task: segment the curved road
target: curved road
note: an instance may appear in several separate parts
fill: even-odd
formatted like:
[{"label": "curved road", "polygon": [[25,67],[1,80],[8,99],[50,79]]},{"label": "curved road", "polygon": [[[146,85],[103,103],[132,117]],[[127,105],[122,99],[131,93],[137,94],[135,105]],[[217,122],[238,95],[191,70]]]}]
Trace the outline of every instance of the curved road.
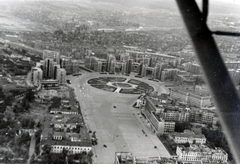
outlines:
[{"label": "curved road", "polygon": [[[101,164],[114,164],[115,152],[131,152],[134,156],[147,157],[154,157],[158,156],[165,157],[170,157],[170,155],[160,141],[152,131],[146,124],[145,120],[136,114],[141,111],[132,107],[139,95],[125,94],[104,91],[90,86],[87,82],[89,79],[104,76],[113,77],[117,77],[117,75],[104,75],[97,73],[87,73],[80,76],[68,76],[67,79],[72,80],[70,86],[74,88],[77,99],[80,103],[83,115],[86,123],[89,129],[96,132],[96,135],[98,139],[98,145],[93,147],[94,154],[98,154],[93,159],[94,163]],[[127,78],[136,79],[147,83],[151,85],[160,93],[164,92],[166,93],[169,91],[160,83],[143,79],[136,78],[129,76],[122,76]],[[104,143],[108,148],[103,147]],[[144,131],[147,135],[146,137],[143,131]],[[157,149],[153,148],[157,145]]]}]

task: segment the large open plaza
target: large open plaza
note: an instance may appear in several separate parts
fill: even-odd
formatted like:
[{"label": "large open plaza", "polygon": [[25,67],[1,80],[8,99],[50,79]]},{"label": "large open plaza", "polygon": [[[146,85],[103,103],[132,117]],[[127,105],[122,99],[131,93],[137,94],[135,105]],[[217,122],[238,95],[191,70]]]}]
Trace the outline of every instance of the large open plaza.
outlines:
[{"label": "large open plaza", "polygon": [[[136,101],[139,94],[125,94],[114,92],[110,92],[95,88],[88,84],[88,80],[91,79],[101,77],[118,77],[115,75],[104,75],[97,73],[86,73],[80,76],[68,76],[68,79],[71,80],[71,85],[75,90],[76,96],[80,103],[82,112],[88,127],[91,131],[96,131],[96,135],[98,139],[98,145],[93,147],[94,153],[98,155],[93,157],[94,163],[101,164],[110,164],[114,163],[115,152],[132,152],[134,156],[149,157],[159,156],[164,157],[170,157],[170,155],[157,137],[147,125],[145,119],[138,114],[141,110],[131,107]],[[167,93],[168,91],[161,83],[127,76],[117,76],[129,79],[135,79],[146,83],[153,87],[155,91]],[[106,144],[106,147],[102,146]]]}]

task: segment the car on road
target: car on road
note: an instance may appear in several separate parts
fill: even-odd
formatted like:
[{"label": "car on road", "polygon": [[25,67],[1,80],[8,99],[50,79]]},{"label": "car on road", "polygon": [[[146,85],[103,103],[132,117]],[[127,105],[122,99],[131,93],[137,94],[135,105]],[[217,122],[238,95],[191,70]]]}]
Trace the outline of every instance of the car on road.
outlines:
[{"label": "car on road", "polygon": [[68,79],[65,81],[69,84],[71,84],[71,81]]},{"label": "car on road", "polygon": [[161,82],[157,79],[152,80],[154,81],[157,82]]},{"label": "car on road", "polygon": [[107,148],[107,147],[104,143],[103,147]]}]

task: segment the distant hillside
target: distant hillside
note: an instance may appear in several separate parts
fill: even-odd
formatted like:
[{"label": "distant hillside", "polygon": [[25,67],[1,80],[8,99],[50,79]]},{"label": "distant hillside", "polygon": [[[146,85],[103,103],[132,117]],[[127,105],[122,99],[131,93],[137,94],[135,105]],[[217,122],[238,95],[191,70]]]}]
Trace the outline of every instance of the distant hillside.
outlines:
[{"label": "distant hillside", "polygon": [[[93,22],[94,28],[113,28],[121,25],[126,28],[134,27],[137,25],[151,29],[151,28],[166,29],[175,29],[184,28],[180,14],[175,0],[30,0],[24,1],[4,1],[4,3],[0,3],[0,13],[3,17],[0,23],[0,28],[8,28],[12,22],[16,22],[16,30],[24,29],[39,30],[49,30],[62,28],[69,29],[73,28],[75,25],[87,23],[89,21]],[[211,27],[216,28],[223,26],[227,28],[229,24],[239,29],[239,25],[240,5],[233,0],[230,0],[231,3],[227,3],[222,0],[211,0],[210,3],[209,17],[208,22]],[[9,18],[9,26],[7,20]],[[200,2],[200,0],[196,0]]]}]

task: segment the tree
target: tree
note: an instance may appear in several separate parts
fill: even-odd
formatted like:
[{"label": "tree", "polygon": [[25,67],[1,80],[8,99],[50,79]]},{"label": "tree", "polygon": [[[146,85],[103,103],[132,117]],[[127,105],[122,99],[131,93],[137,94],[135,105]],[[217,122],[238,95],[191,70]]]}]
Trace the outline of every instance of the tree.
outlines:
[{"label": "tree", "polygon": [[229,155],[228,157],[230,161],[232,159],[232,157],[228,144],[224,135],[222,131],[220,130],[222,129],[212,130],[211,130],[205,127],[203,127],[202,130],[202,132],[205,136],[207,140],[213,148],[214,147],[220,147],[224,149],[228,154]]},{"label": "tree", "polygon": [[24,116],[26,117],[21,117],[20,120],[21,124],[23,128],[30,128],[30,129],[34,128],[35,122],[33,118],[29,116]]},{"label": "tree", "polygon": [[54,108],[59,108],[61,104],[61,98],[59,97],[54,97],[50,100],[52,101],[51,107]]},{"label": "tree", "polygon": [[175,125],[175,132],[182,132],[186,129],[190,129],[191,127],[191,126],[190,122],[181,122],[183,123],[179,122],[176,122]]},{"label": "tree", "polygon": [[65,164],[65,159],[67,158],[62,154],[51,154],[51,164]]},{"label": "tree", "polygon": [[186,147],[190,147],[190,146],[189,142],[182,144]]},{"label": "tree", "polygon": [[50,154],[51,150],[51,146],[47,144],[43,146],[42,149],[44,154]]},{"label": "tree", "polygon": [[29,102],[32,102],[34,99],[34,91],[33,93],[32,89],[28,89],[28,90],[25,97]]},{"label": "tree", "polygon": [[28,53],[27,52],[27,50],[23,49],[20,51],[24,54]]},{"label": "tree", "polygon": [[219,129],[220,127],[221,129],[221,125],[219,121],[218,122],[217,120],[216,125]]},{"label": "tree", "polygon": [[64,156],[65,158],[67,156],[68,152],[68,150],[67,150],[64,148],[63,147],[62,153]]},{"label": "tree", "polygon": [[20,145],[22,145],[26,143],[31,140],[31,138],[29,134],[30,133],[22,133],[22,135],[17,139],[17,143],[15,144]]},{"label": "tree", "polygon": [[39,123],[35,126],[38,128],[40,128],[42,126],[40,122],[37,122]]},{"label": "tree", "polygon": [[24,97],[21,104],[24,110],[25,109],[27,111],[29,111],[30,105],[29,101],[25,98]]},{"label": "tree", "polygon": [[4,113],[6,109],[5,98],[6,100],[6,98],[3,92],[2,87],[0,87],[0,113]]},{"label": "tree", "polygon": [[88,152],[88,155],[90,158],[94,155],[92,150]]}]

